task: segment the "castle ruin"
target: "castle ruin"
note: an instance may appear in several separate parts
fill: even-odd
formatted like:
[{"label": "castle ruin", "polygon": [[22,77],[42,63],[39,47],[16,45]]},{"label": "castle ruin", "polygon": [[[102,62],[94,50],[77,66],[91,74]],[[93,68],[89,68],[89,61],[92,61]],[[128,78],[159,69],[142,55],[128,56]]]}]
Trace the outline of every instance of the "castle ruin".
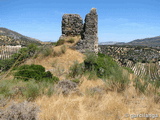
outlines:
[{"label": "castle ruin", "polygon": [[62,34],[61,38],[69,36],[77,36],[79,35],[81,37],[79,41],[76,45],[75,48],[79,51],[83,53],[87,52],[85,51],[95,52],[93,53],[98,53],[98,35],[97,37],[98,29],[98,16],[95,8],[92,8],[90,12],[90,13],[87,14],[85,18],[85,22],[83,24],[83,19],[77,14],[64,14],[62,18]]}]

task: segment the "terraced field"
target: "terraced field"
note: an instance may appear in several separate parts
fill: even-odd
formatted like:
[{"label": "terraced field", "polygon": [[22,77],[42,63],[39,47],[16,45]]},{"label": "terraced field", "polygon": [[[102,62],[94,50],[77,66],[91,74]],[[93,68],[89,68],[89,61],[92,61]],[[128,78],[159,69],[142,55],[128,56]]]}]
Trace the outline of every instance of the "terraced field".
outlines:
[{"label": "terraced field", "polygon": [[12,54],[17,53],[20,48],[21,50],[21,46],[19,45],[15,46],[11,46],[7,45],[9,46],[0,46],[0,59],[5,59],[9,58]]},{"label": "terraced field", "polygon": [[158,49],[151,48],[147,47],[143,47],[139,46],[138,47],[134,46],[107,46],[101,45],[100,48],[101,52],[108,55],[113,57],[119,64],[120,65],[122,66],[131,68],[135,75],[139,76],[140,77],[145,77],[150,80],[160,80],[160,50]]}]

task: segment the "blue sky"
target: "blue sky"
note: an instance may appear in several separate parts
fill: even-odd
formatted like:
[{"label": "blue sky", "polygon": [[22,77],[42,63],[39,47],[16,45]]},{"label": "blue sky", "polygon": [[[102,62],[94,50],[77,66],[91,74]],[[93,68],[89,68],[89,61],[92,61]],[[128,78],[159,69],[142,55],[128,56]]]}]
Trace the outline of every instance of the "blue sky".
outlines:
[{"label": "blue sky", "polygon": [[61,34],[61,23],[62,15],[66,13],[73,13],[79,14],[84,20],[86,13],[87,15],[92,7],[97,8],[98,18],[98,32],[99,42],[114,41],[124,42],[128,42],[135,39],[150,37],[159,36],[160,34],[160,0],[77,0],[20,0],[0,0],[0,27],[4,27],[15,31],[27,36],[31,37],[36,38],[43,41],[57,41]]}]

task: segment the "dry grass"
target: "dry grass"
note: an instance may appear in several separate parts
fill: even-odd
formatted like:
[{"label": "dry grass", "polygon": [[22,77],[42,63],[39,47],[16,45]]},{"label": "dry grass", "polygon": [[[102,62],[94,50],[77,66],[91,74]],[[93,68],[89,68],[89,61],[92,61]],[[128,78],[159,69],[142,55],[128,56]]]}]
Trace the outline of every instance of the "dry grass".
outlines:
[{"label": "dry grass", "polygon": [[[160,110],[160,105],[153,103],[152,98],[147,98],[143,96],[138,96],[134,98],[127,98],[128,102],[126,102],[124,96],[120,94],[114,93],[116,92],[110,92],[112,93],[105,94],[101,96],[97,95],[93,96],[85,96],[87,95],[81,96],[71,96],[65,97],[61,95],[62,96],[55,96],[55,95],[49,98],[44,96],[44,97],[37,99],[36,102],[40,106],[42,111],[39,115],[40,119],[43,120],[94,120],[130,120],[130,118],[126,118],[124,114],[144,114],[142,113],[158,114]],[[135,120],[146,120],[146,118],[135,118]],[[158,117],[157,119],[154,120],[158,120]]]},{"label": "dry grass", "polygon": [[[132,85],[122,93],[112,92],[106,91],[102,94],[88,95],[85,91],[90,88],[95,87],[100,87],[105,89],[105,85],[104,85],[103,81],[99,80],[87,80],[84,76],[83,78],[82,76],[81,81],[83,81],[79,87],[79,90],[83,93],[82,95],[72,94],[66,97],[62,95],[54,95],[50,97],[43,96],[43,97],[36,99],[37,100],[35,102],[39,105],[41,109],[41,113],[39,114],[40,120],[131,120],[130,116],[129,118],[125,117],[126,114],[131,114],[129,115],[136,114],[159,114],[160,112],[160,104],[156,104],[154,101],[154,97],[150,96],[149,97],[142,95],[137,95],[135,88]],[[134,120],[148,120],[150,119],[144,118],[134,118]],[[159,118],[155,118],[154,120],[159,120]]]},{"label": "dry grass", "polygon": [[[54,76],[60,77],[60,79],[65,79],[67,74],[68,74],[70,66],[75,62],[73,61],[78,61],[79,63],[83,62],[84,58],[84,55],[80,53],[79,52],[68,48],[68,46],[66,46],[66,50],[65,54],[61,54],[60,56],[50,56],[52,55],[43,58],[40,56],[39,56],[35,59],[30,59],[25,62],[25,64],[36,64],[44,66],[46,70],[48,70],[52,72]],[[57,52],[61,51],[61,48],[63,45],[59,46],[56,46],[53,51],[59,53]]]},{"label": "dry grass", "polygon": [[[81,38],[81,36],[66,36],[68,37],[63,37],[63,38],[65,42],[64,44],[70,46],[72,46],[76,44]],[[75,41],[72,43],[68,42],[72,39]]]},{"label": "dry grass", "polygon": [[[118,95],[109,94],[101,97],[97,96],[92,97],[82,96],[71,96],[67,97],[59,96],[52,96],[51,98],[43,97],[37,100],[36,103],[41,106],[42,113],[40,113],[40,118],[43,120],[86,120],[101,120],[110,118],[110,120],[118,119],[116,119],[118,115],[121,116],[123,116],[123,114],[127,113],[127,107],[124,103],[120,103],[119,100],[120,99],[119,96],[117,100],[115,100],[115,96],[117,96]],[[117,113],[115,112],[116,110],[117,112]]]}]

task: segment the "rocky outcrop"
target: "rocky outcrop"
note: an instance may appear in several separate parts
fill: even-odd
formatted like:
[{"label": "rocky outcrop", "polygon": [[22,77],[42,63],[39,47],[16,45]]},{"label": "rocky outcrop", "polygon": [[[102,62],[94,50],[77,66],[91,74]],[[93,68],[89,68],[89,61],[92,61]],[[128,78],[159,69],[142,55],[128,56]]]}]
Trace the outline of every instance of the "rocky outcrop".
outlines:
[{"label": "rocky outcrop", "polygon": [[83,21],[82,19],[79,15],[75,14],[64,14],[62,18],[62,36],[60,38],[62,39],[66,37],[67,36],[73,36],[80,35],[81,37],[81,38],[77,44],[76,44],[75,48],[79,51],[83,53],[87,51],[92,52],[98,53],[98,39],[97,35],[98,31],[98,16],[95,8],[92,8],[90,12],[90,13],[87,14],[85,18],[85,22],[83,25]]},{"label": "rocky outcrop", "polygon": [[81,17],[77,14],[64,14],[62,18],[62,34],[67,36],[74,35],[81,35],[83,28],[83,21]]}]

